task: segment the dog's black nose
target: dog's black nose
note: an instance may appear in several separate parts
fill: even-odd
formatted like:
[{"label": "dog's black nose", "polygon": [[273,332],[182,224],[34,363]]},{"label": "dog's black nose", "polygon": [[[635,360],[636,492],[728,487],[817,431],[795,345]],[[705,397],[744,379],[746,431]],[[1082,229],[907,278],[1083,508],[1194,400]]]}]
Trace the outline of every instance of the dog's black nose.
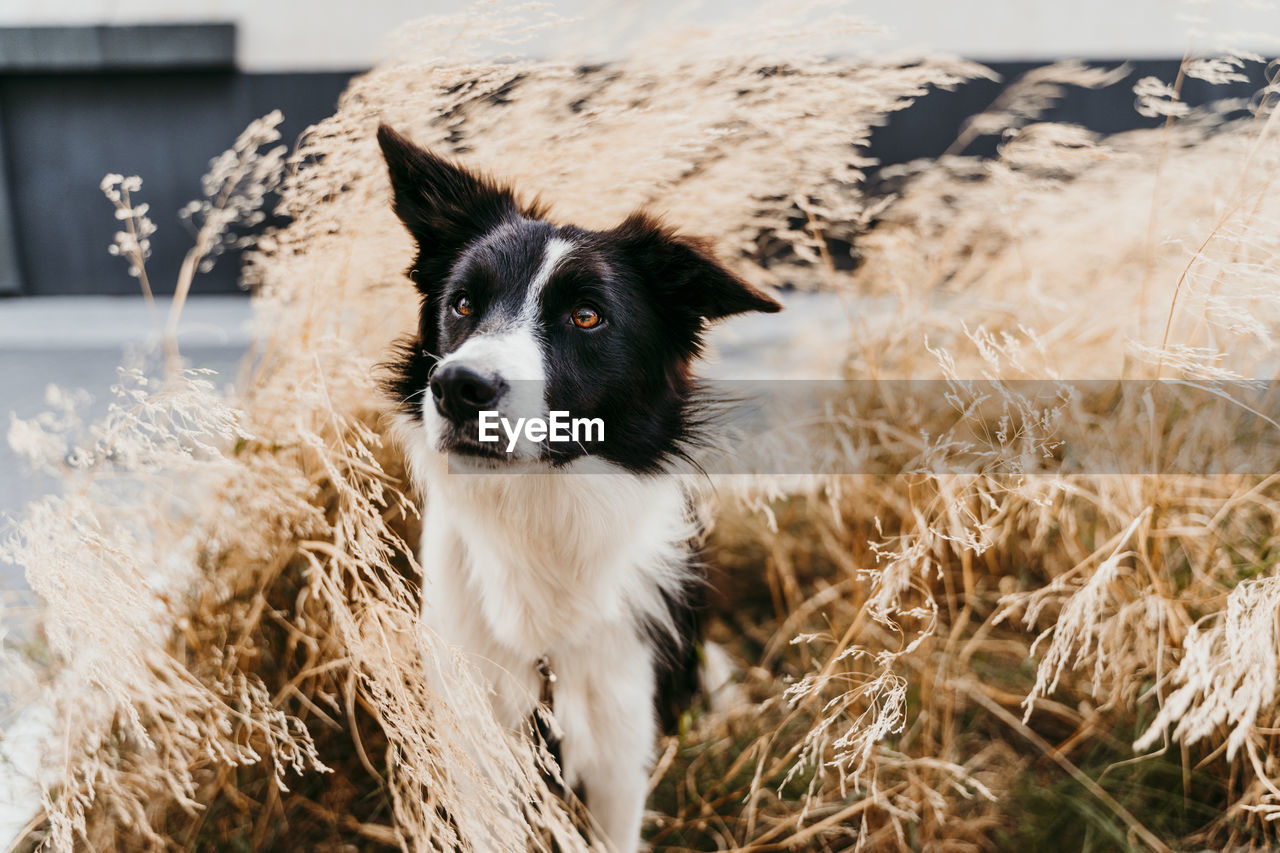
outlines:
[{"label": "dog's black nose", "polygon": [[497,376],[485,376],[461,364],[445,365],[433,373],[429,385],[437,409],[442,415],[455,421],[462,421],[477,417],[480,410],[496,400],[502,388],[502,381]]}]

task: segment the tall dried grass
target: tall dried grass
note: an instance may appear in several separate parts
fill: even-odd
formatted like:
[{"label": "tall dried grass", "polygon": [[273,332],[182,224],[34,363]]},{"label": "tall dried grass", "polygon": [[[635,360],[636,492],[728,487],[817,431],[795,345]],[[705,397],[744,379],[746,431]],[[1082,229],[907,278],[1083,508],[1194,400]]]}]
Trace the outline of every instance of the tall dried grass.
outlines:
[{"label": "tall dried grass", "polygon": [[[393,217],[372,131],[379,119],[541,195],[562,220],[601,226],[646,203],[693,232],[714,235],[747,278],[843,294],[848,316],[811,318],[845,345],[844,376],[879,379],[940,378],[950,382],[952,406],[909,407],[888,388],[879,407],[836,417],[832,434],[851,455],[871,445],[903,475],[726,479],[707,498],[716,522],[707,548],[717,584],[711,631],[742,666],[742,707],[691,712],[659,749],[648,832],[655,849],[982,849],[1072,846],[1267,848],[1276,842],[1280,578],[1276,576],[1278,477],[1063,474],[1007,465],[1053,445],[1055,420],[1009,380],[1182,376],[1203,382],[1274,375],[1280,204],[1270,189],[1280,165],[1273,86],[1239,119],[1238,103],[1190,109],[1173,81],[1138,81],[1139,108],[1168,118],[1164,127],[1101,140],[1079,128],[1037,121],[1061,85],[1121,85],[1111,73],[1065,64],[1019,84],[963,133],[1004,133],[999,158],[983,162],[955,156],[896,169],[897,195],[870,199],[861,188],[869,129],[925,92],[989,72],[960,60],[838,61],[800,50],[814,31],[843,38],[858,28],[812,15],[753,22],[599,67],[489,58],[474,45],[508,42],[545,22],[537,10],[483,6],[411,33],[402,57],[353,82],[334,116],[309,130],[285,163],[278,208],[292,223],[260,240],[247,266],[261,333],[236,394],[224,399],[198,373],[172,365],[160,379],[125,371],[108,421],[83,425],[65,394],[46,418],[12,425],[11,442],[68,474],[67,494],[34,504],[9,548],[45,602],[43,630],[54,660],[37,700],[51,714],[43,816],[24,843],[58,849],[170,849],[234,842],[251,849],[585,849],[575,817],[548,792],[534,748],[497,726],[466,666],[416,624],[415,511],[395,449],[384,442],[377,365],[415,317],[415,295],[403,276],[412,247]],[[1153,412],[1138,394],[1118,401],[1135,431],[1115,441],[1182,455],[1192,467],[1243,452],[1219,423]],[[981,433],[998,435],[998,452],[967,474],[939,473]],[[1240,65],[1230,56],[1189,58],[1185,74],[1229,78]],[[443,670],[450,695],[428,691],[430,669]],[[142,265],[138,229],[121,250]],[[831,255],[856,242],[859,265]]]}]

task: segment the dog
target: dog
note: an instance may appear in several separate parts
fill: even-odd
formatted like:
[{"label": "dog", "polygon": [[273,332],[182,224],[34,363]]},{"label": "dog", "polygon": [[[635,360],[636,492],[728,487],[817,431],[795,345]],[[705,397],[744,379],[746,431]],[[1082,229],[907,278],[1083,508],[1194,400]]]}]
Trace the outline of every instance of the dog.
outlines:
[{"label": "dog", "polygon": [[[709,322],[744,312],[780,310],[781,304],[724,268],[704,245],[639,212],[607,232],[553,224],[538,204],[521,204],[512,189],[421,148],[384,124],[377,134],[390,179],[394,211],[417,243],[417,254],[409,274],[421,298],[417,336],[399,349],[387,387],[414,484],[425,500],[420,558],[424,574],[422,620],[444,640],[464,650],[489,681],[497,717],[514,729],[546,715],[563,785],[577,793],[612,850],[638,850],[648,779],[660,727],[695,689],[699,657],[696,630],[701,583],[694,545],[699,531],[682,478],[670,475],[689,461],[705,419],[703,397],[691,369]],[[556,441],[556,417],[561,425],[584,423],[592,428]]]}]

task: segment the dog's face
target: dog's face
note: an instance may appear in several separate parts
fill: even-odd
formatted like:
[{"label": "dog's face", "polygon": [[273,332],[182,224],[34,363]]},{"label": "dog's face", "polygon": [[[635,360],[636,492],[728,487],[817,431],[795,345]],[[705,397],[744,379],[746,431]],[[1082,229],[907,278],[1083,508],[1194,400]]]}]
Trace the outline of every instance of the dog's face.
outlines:
[{"label": "dog's face", "polygon": [[[395,210],[417,242],[418,254],[410,274],[423,297],[417,338],[406,346],[390,386],[406,414],[421,422],[432,447],[480,468],[497,468],[515,461],[560,466],[589,454],[633,471],[660,471],[690,437],[693,384],[690,368],[707,321],[746,311],[778,311],[779,304],[720,266],[702,245],[677,235],[644,215],[634,215],[609,232],[549,224],[536,207],[520,207],[511,191],[420,149],[385,125],[377,133],[391,176]],[[509,441],[507,430],[521,419],[548,419],[556,412],[566,412],[571,420],[599,421],[602,431],[584,427],[572,441],[540,440],[523,432]],[[483,418],[498,435],[499,441],[481,441]]]}]

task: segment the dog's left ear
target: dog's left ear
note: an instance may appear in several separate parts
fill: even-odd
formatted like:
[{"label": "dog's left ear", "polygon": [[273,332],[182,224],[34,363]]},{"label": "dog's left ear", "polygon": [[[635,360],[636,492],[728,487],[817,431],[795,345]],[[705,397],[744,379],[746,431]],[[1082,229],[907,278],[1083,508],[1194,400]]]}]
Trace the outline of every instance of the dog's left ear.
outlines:
[{"label": "dog's left ear", "polygon": [[394,210],[418,243],[419,253],[417,282],[420,290],[427,291],[434,287],[469,241],[518,213],[519,207],[511,191],[419,147],[387,125],[381,124],[378,129],[377,137],[387,164],[393,192]]},{"label": "dog's left ear", "polygon": [[680,235],[645,214],[639,213],[630,216],[611,233],[632,263],[669,304],[682,306],[698,317],[713,320],[750,311],[773,313],[782,309],[781,304],[720,265],[708,247],[699,241]]}]

